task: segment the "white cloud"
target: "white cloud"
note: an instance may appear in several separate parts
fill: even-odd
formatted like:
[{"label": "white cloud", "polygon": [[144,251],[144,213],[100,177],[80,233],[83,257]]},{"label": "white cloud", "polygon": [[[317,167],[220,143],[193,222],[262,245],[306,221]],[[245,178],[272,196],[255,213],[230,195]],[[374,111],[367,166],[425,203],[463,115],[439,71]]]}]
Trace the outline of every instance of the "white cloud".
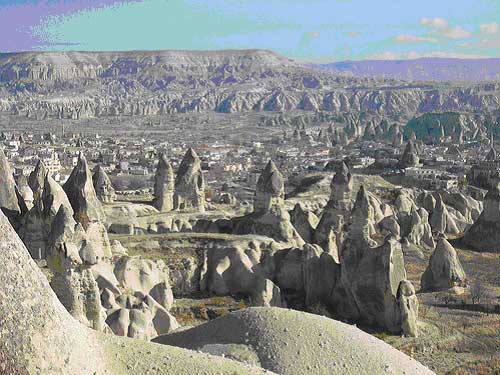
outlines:
[{"label": "white cloud", "polygon": [[500,33],[500,25],[497,23],[494,22],[489,24],[484,24],[480,25],[480,29],[481,33],[487,35],[491,35],[495,34]]},{"label": "white cloud", "polygon": [[368,59],[381,60],[397,60],[416,59],[428,57],[441,58],[459,58],[463,59],[472,58],[484,58],[489,56],[473,54],[462,53],[452,52],[446,52],[436,51],[423,53],[414,51],[399,53],[395,53],[390,51],[386,51],[379,54],[375,54],[368,57]]},{"label": "white cloud", "polygon": [[448,22],[443,18],[438,17],[434,18],[427,18],[425,17],[421,19],[421,24],[425,26],[429,26],[434,28],[437,29],[444,29],[448,28]]},{"label": "white cloud", "polygon": [[464,39],[469,38],[473,35],[467,30],[466,30],[459,26],[458,26],[451,29],[446,30],[443,34],[445,37],[452,39]]},{"label": "white cloud", "polygon": [[437,43],[437,39],[429,37],[423,37],[404,34],[402,34],[395,37],[395,41],[399,43]]},{"label": "white cloud", "polygon": [[421,24],[427,27],[432,29],[432,34],[443,37],[451,39],[464,39],[472,37],[472,33],[465,29],[460,26],[450,27],[447,20],[439,17],[435,18],[425,18],[425,17],[421,19]]}]

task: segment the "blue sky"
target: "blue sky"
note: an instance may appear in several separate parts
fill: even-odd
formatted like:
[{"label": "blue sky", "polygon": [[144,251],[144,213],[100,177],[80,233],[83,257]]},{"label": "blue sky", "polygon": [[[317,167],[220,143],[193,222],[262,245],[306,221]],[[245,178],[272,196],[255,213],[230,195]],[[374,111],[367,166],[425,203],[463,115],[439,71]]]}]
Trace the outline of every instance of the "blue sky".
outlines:
[{"label": "blue sky", "polygon": [[98,1],[82,0],[46,0],[42,1],[0,0],[0,51],[36,50],[102,50],[266,48],[302,61],[327,62],[341,60],[415,58],[426,56],[449,57],[500,57],[500,0],[376,0],[189,0]]}]

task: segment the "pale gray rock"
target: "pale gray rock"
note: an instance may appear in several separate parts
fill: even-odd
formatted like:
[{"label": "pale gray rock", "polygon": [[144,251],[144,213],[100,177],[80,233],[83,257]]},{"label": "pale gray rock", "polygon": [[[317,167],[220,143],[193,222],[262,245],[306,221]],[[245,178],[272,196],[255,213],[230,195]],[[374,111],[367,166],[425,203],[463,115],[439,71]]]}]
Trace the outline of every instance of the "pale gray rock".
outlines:
[{"label": "pale gray rock", "polygon": [[48,171],[45,165],[41,159],[39,159],[36,165],[34,170],[29,175],[28,183],[34,194],[36,199],[40,198],[42,193]]},{"label": "pale gray rock", "polygon": [[104,203],[112,203],[116,199],[116,195],[115,190],[112,185],[111,181],[101,165],[97,165],[94,169],[92,178],[93,182],[94,189],[99,200]]},{"label": "pale gray rock", "polygon": [[191,147],[186,153],[179,167],[175,181],[175,188],[173,200],[174,209],[181,210],[194,210],[204,212],[205,210],[205,194],[204,189],[205,187],[203,174],[201,168],[201,162],[198,156],[194,150]]},{"label": "pale gray rock", "polygon": [[402,334],[406,336],[417,337],[418,335],[418,309],[419,303],[413,286],[409,280],[402,280],[399,285],[397,293],[397,297],[398,309],[400,314]]},{"label": "pale gray rock", "polygon": [[204,373],[208,375],[231,375],[238,372],[244,375],[257,375],[266,373],[261,369],[242,365],[235,362],[190,351],[133,340],[123,340],[115,336],[102,334],[85,327],[70,315],[58,300],[40,269],[30,257],[26,249],[4,215],[0,211],[0,231],[4,236],[0,244],[0,251],[2,262],[0,269],[0,319],[2,323],[0,338],[2,345],[0,352],[0,369],[5,374],[69,375],[82,374],[105,375],[144,375],[154,373],[185,375]]},{"label": "pale gray rock", "polygon": [[174,207],[173,203],[174,189],[174,177],[173,170],[165,154],[162,153],[159,159],[155,176],[154,191],[154,198],[153,203],[154,207],[158,209],[158,211],[163,212],[171,211]]},{"label": "pale gray rock", "polygon": [[470,227],[462,238],[463,243],[464,243],[477,251],[492,252],[500,252],[500,186],[498,185],[489,190],[485,197],[483,205],[483,211],[471,227]]},{"label": "pale gray rock", "polygon": [[7,159],[2,149],[0,147],[0,209],[2,209],[8,214],[13,214],[20,213],[20,209],[15,189],[16,185],[12,172]]},{"label": "pale gray rock", "polygon": [[[398,375],[432,375],[431,371],[413,359],[380,340],[360,330],[354,326],[346,324],[321,316],[286,309],[270,308],[251,308],[237,311],[199,326],[156,338],[154,342],[198,350],[208,345],[221,344],[231,344],[244,345],[261,359],[261,366],[269,370],[284,375],[318,375],[322,374],[341,375],[356,375],[368,373],[375,375],[389,374]],[[317,364],[311,366],[310,360]],[[303,344],[306,339],[309,345]]]},{"label": "pale gray rock", "polygon": [[404,168],[413,167],[417,166],[419,164],[419,160],[418,153],[413,141],[411,139],[407,144],[403,153],[400,160],[399,159],[398,167],[404,169]]},{"label": "pale gray rock", "polygon": [[428,266],[421,278],[421,289],[424,291],[433,291],[446,290],[458,286],[464,286],[466,283],[466,276],[459,259],[456,251],[453,247],[447,240],[445,236],[441,234],[439,237],[436,247],[430,258]]},{"label": "pale gray rock", "polygon": [[91,173],[86,160],[83,154],[80,153],[77,164],[73,170],[63,188],[73,208],[76,221],[81,223],[86,228],[90,222],[96,222],[94,221],[104,222],[106,218],[100,201],[98,199],[94,187]]}]

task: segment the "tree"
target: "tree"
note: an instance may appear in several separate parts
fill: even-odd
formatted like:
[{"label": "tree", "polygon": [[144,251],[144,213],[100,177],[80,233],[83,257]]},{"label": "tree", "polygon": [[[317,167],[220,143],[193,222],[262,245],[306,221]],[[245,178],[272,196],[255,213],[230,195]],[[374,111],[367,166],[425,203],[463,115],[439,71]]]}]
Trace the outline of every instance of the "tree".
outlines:
[{"label": "tree", "polygon": [[486,289],[481,281],[477,280],[471,285],[470,292],[470,294],[472,301],[473,304],[478,304],[486,295]]}]

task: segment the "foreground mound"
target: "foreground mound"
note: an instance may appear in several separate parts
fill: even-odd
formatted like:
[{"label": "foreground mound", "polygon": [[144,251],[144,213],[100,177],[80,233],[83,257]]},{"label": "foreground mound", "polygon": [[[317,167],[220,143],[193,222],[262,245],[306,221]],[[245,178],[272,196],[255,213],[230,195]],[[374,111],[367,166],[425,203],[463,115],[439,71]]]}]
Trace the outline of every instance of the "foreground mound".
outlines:
[{"label": "foreground mound", "polygon": [[52,291],[46,279],[29,255],[27,250],[5,217],[0,210],[0,257],[2,261],[0,268],[0,374],[70,375],[81,374],[106,375],[144,375],[243,374],[265,374],[264,370],[233,361],[177,348],[152,344],[142,341],[101,334],[85,327],[71,317]]},{"label": "foreground mound", "polygon": [[276,308],[250,308],[235,312],[202,325],[188,330],[174,333],[156,338],[154,342],[199,350],[253,363],[257,363],[264,368],[283,375],[348,374],[415,374],[424,375],[433,373],[421,364],[378,339],[352,326],[324,317],[291,310]]}]

